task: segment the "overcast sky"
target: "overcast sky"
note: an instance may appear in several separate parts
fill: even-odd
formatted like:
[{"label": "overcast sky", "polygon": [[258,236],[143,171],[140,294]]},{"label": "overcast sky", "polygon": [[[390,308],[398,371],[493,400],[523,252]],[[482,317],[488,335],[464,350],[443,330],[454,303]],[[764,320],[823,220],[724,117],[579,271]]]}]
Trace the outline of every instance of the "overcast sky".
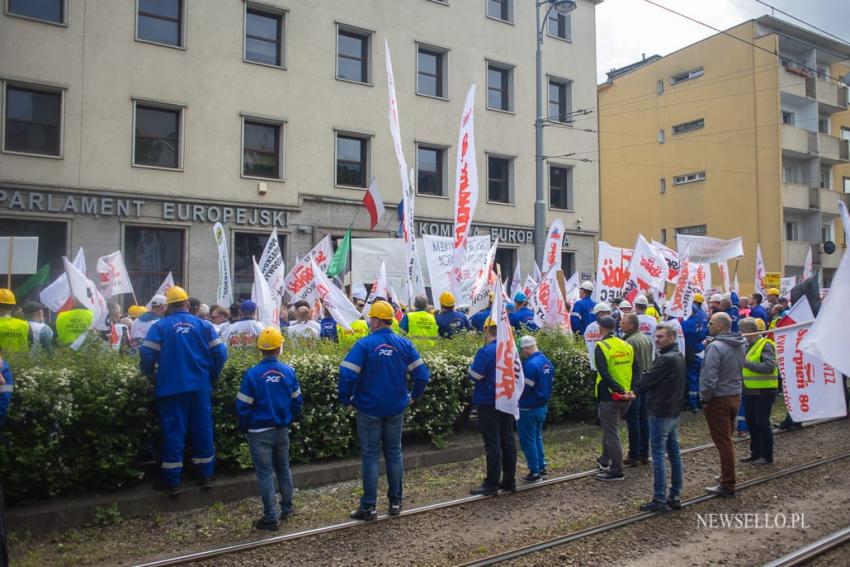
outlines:
[{"label": "overcast sky", "polygon": [[[597,82],[605,81],[605,71],[639,61],[644,53],[648,57],[653,54],[666,55],[716,32],[641,0],[605,0],[597,8]],[[726,29],[746,20],[770,13],[770,9],[754,0],[653,0],[658,3],[720,29]],[[850,0],[764,0],[769,4],[794,16],[850,41]],[[775,13],[778,18],[789,19],[784,15]]]}]

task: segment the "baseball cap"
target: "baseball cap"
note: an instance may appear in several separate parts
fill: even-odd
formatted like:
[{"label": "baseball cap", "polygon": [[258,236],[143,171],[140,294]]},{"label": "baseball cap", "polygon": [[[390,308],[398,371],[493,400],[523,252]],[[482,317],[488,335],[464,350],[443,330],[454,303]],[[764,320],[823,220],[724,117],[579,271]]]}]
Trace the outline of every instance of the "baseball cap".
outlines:
[{"label": "baseball cap", "polygon": [[166,305],[167,301],[166,297],[162,294],[158,294],[154,296],[153,297],[150,302],[151,306],[161,306]]},{"label": "baseball cap", "polygon": [[517,292],[514,296],[514,301],[518,303],[525,302],[527,299],[525,293],[521,292]]},{"label": "baseball cap", "polygon": [[594,287],[593,283],[587,280],[581,283],[579,287],[583,290],[589,291],[593,291]]},{"label": "baseball cap", "polygon": [[248,314],[256,312],[257,308],[256,303],[250,300],[246,300],[241,303],[240,308],[240,312]]},{"label": "baseball cap", "polygon": [[601,312],[611,312],[611,307],[607,303],[603,302],[599,302],[593,307],[592,312],[593,314],[597,314]]},{"label": "baseball cap", "polygon": [[538,345],[535,337],[528,335],[523,335],[520,340],[520,344],[521,348],[525,348],[534,346]]}]

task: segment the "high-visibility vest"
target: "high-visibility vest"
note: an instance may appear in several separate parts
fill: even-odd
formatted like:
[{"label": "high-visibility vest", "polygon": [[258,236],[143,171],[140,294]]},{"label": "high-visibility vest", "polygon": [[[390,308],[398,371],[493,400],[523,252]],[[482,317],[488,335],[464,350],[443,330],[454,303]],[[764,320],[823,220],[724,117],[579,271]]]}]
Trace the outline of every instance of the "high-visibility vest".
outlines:
[{"label": "high-visibility vest", "polygon": [[0,348],[4,352],[26,352],[29,348],[29,342],[30,328],[28,323],[23,320],[11,317],[2,317],[0,320]]},{"label": "high-visibility vest", "polygon": [[369,334],[369,327],[365,320],[359,319],[350,324],[352,331],[345,330],[341,325],[337,324],[338,341],[342,345],[349,347],[355,343],[359,339]]},{"label": "high-visibility vest", "polygon": [[93,313],[86,309],[75,309],[58,313],[56,321],[57,336],[60,344],[69,345],[75,341],[79,336],[86,332],[92,326],[93,318]]},{"label": "high-visibility vest", "polygon": [[[754,390],[761,389],[778,389],[778,369],[775,364],[773,371],[765,374],[755,372],[743,367],[743,384],[746,389]],[[766,344],[769,343],[775,347],[774,343],[765,337],[761,337],[750,346],[746,355],[746,361],[757,363],[761,361],[761,356]]]},{"label": "high-visibility vest", "polygon": [[415,311],[407,314],[408,324],[408,336],[412,337],[433,338],[437,338],[439,333],[439,329],[434,316],[426,311]]},{"label": "high-visibility vest", "polygon": [[[631,390],[634,358],[634,351],[631,345],[619,338],[610,335],[597,343],[597,347],[601,348],[607,364],[608,370],[614,381],[618,384],[627,392]],[[597,371],[597,376],[595,388],[596,396],[599,396],[598,388],[602,380],[601,374]]]}]

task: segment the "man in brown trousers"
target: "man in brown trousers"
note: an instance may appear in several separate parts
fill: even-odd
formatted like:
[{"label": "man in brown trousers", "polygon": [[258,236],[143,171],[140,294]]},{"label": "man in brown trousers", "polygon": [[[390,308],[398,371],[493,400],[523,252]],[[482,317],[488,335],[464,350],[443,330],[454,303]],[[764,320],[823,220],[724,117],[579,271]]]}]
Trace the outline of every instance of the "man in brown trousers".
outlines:
[{"label": "man in brown trousers", "polygon": [[732,322],[730,317],[726,313],[716,312],[709,321],[709,333],[712,338],[706,349],[699,379],[699,389],[707,423],[713,441],[719,451],[721,466],[721,474],[717,485],[705,488],[708,492],[724,496],[735,496],[735,456],[733,441],[737,414],[741,396],[742,372],[747,343],[741,335],[730,331]]}]

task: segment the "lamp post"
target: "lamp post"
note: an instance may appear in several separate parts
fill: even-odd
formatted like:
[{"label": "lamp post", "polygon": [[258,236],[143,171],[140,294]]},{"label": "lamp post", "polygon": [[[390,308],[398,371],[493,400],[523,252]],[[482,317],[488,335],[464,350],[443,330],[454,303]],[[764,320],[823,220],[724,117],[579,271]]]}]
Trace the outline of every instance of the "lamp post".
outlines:
[{"label": "lamp post", "polygon": [[[544,125],[543,106],[542,65],[542,49],[544,34],[544,29],[548,22],[549,15],[554,8],[559,14],[565,15],[575,10],[577,6],[575,0],[534,0],[536,8],[536,34],[536,105],[535,138],[536,194],[534,212],[534,234],[535,258],[539,266],[543,266],[544,247],[546,235],[546,213],[547,207],[544,189],[543,176],[544,157],[543,152],[543,129]],[[548,6],[541,24],[540,6]]]}]

